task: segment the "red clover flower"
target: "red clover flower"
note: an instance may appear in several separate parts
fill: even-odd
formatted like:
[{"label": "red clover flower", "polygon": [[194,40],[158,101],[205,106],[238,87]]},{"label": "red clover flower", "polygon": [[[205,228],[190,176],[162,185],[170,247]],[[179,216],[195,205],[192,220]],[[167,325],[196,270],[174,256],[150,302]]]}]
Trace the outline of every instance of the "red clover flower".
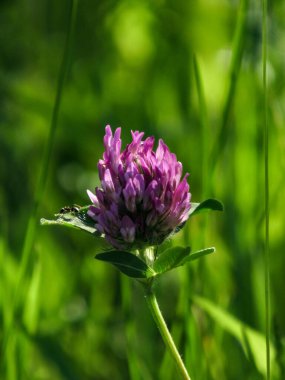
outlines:
[{"label": "red clover flower", "polygon": [[[154,247],[160,244],[168,237],[182,227],[188,218],[201,211],[210,210],[223,211],[223,206],[218,200],[208,199],[200,203],[190,203],[191,196],[187,182],[188,172],[182,177],[182,165],[161,138],[155,151],[154,148],[154,137],[148,137],[143,141],[144,132],[132,132],[132,142],[121,152],[121,129],[117,128],[113,136],[111,127],[107,124],[104,139],[105,152],[98,163],[98,168],[101,187],[96,187],[95,193],[86,190],[93,204],[81,207],[76,205],[63,207],[53,220],[40,219],[43,225],[51,225],[56,224],[83,230],[98,238],[104,237],[115,249],[97,253],[95,258],[112,264],[127,276],[139,280],[145,291],[145,298],[160,332],[169,351],[172,356],[183,379],[191,380],[186,368],[176,347],[159,308],[153,288],[153,284],[162,274],[215,251],[214,247],[206,248],[192,253],[190,247],[173,247],[157,252]],[[135,249],[138,252],[129,252]]]},{"label": "red clover flower", "polygon": [[95,194],[87,190],[89,196],[93,204],[88,208],[88,214],[95,222],[95,226],[98,231],[106,236],[107,241],[114,247],[118,249],[144,248],[148,246],[160,244],[188,219],[191,195],[187,181],[188,174],[187,172],[182,180],[182,164],[177,159],[175,154],[171,152],[161,138],[155,151],[154,148],[154,137],[149,137],[143,140],[144,132],[132,131],[132,141],[121,153],[121,128],[117,128],[113,136],[111,127],[107,124],[104,139],[105,151],[102,158],[98,163],[98,170],[102,188],[95,188]]}]

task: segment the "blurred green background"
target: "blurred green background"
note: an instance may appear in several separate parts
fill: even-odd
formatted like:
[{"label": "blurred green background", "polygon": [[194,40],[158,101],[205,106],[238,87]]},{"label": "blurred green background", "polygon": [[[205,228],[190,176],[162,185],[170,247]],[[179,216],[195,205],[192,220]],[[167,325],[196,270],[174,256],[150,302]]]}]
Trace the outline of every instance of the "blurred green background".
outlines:
[{"label": "blurred green background", "polygon": [[[96,240],[77,231],[39,226],[40,216],[50,218],[64,206],[75,203],[82,205],[89,203],[85,190],[98,186],[97,160],[102,156],[104,128],[108,122],[113,128],[121,126],[124,144],[130,141],[130,130],[139,130],[164,140],[189,172],[192,200],[198,202],[207,197],[216,197],[224,203],[225,213],[203,214],[192,219],[170,244],[189,245],[195,249],[216,245],[215,254],[166,275],[157,288],[161,307],[193,379],[205,380],[263,379],[265,372],[258,364],[253,352],[259,346],[259,361],[265,363],[265,348],[247,336],[233,333],[240,321],[265,335],[264,266],[264,156],[262,62],[262,7],[260,1],[210,0],[97,1],[79,0],[69,66],[63,92],[47,184],[38,209],[35,240],[25,266],[22,254],[29,219],[33,212],[36,185],[40,174],[44,148],[48,137],[71,5],[71,1],[41,0],[2,0],[0,4],[0,201],[0,285],[1,351],[0,378],[6,380],[28,379],[33,380],[173,379],[177,376],[172,361],[164,352],[164,346],[146,307],[141,289],[129,279],[120,275],[114,268],[93,259],[102,248]],[[270,2],[268,13],[268,99],[270,216],[271,338],[275,351],[273,378],[285,379],[284,347],[285,327],[284,277],[285,257],[283,197],[285,178],[284,90],[285,60],[285,2],[276,0]],[[211,302],[208,310],[194,295],[203,297]],[[229,323],[226,312],[237,318]],[[214,306],[218,307],[221,315],[215,314]]]}]

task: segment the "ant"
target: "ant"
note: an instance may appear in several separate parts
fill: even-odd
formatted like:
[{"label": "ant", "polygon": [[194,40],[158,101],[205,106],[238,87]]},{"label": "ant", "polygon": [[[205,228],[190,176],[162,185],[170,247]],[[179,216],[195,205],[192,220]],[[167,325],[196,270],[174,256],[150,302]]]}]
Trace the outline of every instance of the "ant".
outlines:
[{"label": "ant", "polygon": [[64,207],[60,209],[60,214],[71,213],[69,212],[78,213],[81,207],[81,206],[75,204],[71,206],[64,206]]}]

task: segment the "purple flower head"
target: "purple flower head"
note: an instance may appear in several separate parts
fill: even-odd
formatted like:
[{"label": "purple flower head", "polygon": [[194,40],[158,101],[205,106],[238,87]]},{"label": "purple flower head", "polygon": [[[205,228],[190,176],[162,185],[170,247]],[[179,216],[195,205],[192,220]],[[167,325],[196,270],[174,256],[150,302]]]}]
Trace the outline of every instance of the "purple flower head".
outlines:
[{"label": "purple flower head", "polygon": [[87,192],[93,204],[89,207],[88,214],[95,222],[95,226],[99,232],[103,233],[110,244],[116,248],[121,249],[142,248],[147,246],[160,244],[167,237],[179,226],[187,220],[190,208],[190,200],[191,196],[187,182],[188,172],[182,180],[182,165],[164,142],[160,139],[156,150],[153,149],[154,143],[154,137],[149,137],[143,140],[144,132],[132,132],[132,141],[121,153],[121,128],[117,128],[113,136],[111,127],[107,125],[104,140],[105,151],[102,158],[98,163],[98,170],[102,188],[95,188],[95,194],[88,190]]}]

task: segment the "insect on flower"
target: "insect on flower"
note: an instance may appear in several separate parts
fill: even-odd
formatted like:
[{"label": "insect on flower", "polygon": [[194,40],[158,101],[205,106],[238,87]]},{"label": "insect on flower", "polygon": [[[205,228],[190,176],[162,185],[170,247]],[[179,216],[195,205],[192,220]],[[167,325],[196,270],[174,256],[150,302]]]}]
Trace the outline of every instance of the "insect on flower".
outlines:
[{"label": "insect on flower", "polygon": [[71,206],[65,206],[61,208],[59,213],[62,214],[69,213],[73,212],[71,213],[78,213],[81,207],[81,206],[75,204]]}]

